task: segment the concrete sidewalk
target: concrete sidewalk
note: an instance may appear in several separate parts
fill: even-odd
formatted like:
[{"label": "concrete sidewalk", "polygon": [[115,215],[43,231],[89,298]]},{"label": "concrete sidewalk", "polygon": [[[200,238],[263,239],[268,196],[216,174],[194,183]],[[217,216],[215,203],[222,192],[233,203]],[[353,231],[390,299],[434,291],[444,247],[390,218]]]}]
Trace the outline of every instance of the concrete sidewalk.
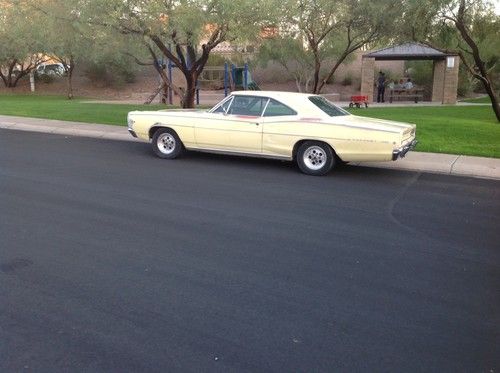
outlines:
[{"label": "concrete sidewalk", "polygon": [[[373,167],[415,171],[456,175],[467,176],[500,180],[500,159],[445,154],[414,152],[409,152],[405,158],[394,162],[373,162],[353,163],[352,165],[367,167]],[[83,123],[22,117],[6,116],[0,116],[0,128],[6,129],[48,133],[73,136],[78,136],[116,140],[142,142],[128,134],[126,127],[109,125]]]}]

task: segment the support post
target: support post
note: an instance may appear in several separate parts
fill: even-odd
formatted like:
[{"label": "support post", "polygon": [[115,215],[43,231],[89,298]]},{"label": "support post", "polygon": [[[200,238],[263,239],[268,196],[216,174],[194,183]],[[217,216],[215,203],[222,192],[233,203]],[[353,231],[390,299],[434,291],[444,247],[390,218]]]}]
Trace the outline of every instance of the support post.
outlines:
[{"label": "support post", "polygon": [[374,76],[375,58],[369,57],[362,57],[361,88],[361,95],[368,96],[368,102],[373,102],[374,86],[375,78]]},{"label": "support post", "polygon": [[232,88],[236,89],[236,69],[234,64],[231,64],[231,69],[232,79],[234,87]]},{"label": "support post", "polygon": [[227,97],[228,93],[228,64],[226,61],[224,64],[224,96]]},{"label": "support post", "polygon": [[457,100],[458,78],[459,68],[459,64],[460,60],[458,56],[448,56],[446,60],[446,66],[444,75],[443,98],[443,104],[456,104]]},{"label": "support post", "polygon": [[438,102],[442,103],[443,101],[444,86],[445,74],[445,67],[446,65],[445,60],[435,60],[433,63],[433,80],[432,93],[431,102]]},{"label": "support post", "polygon": [[247,90],[248,88],[248,63],[245,63],[244,66],[244,90]]}]

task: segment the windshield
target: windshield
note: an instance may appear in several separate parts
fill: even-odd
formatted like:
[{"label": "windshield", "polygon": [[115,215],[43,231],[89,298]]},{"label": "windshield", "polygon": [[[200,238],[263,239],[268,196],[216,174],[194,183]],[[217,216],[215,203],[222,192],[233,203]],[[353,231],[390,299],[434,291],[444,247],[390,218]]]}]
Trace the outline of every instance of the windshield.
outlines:
[{"label": "windshield", "polygon": [[348,112],[340,108],[333,104],[322,96],[310,96],[309,99],[312,103],[324,112],[330,116],[341,116],[350,115]]}]

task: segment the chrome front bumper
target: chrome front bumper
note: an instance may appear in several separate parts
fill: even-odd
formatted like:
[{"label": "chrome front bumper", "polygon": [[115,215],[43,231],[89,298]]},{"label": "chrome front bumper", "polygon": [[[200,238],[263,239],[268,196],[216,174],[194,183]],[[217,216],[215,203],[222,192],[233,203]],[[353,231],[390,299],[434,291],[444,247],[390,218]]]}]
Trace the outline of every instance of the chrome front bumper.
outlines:
[{"label": "chrome front bumper", "polygon": [[137,135],[132,129],[128,128],[128,132],[135,138],[137,138]]},{"label": "chrome front bumper", "polygon": [[418,142],[415,138],[414,140],[413,140],[409,143],[393,151],[392,160],[394,161],[398,159],[399,158],[403,158],[409,151],[414,149]]}]

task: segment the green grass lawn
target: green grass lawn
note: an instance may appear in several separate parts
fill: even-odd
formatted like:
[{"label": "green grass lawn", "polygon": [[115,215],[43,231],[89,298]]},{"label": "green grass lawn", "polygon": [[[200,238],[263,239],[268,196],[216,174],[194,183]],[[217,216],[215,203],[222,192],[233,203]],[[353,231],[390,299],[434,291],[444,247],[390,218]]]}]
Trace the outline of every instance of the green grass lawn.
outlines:
[{"label": "green grass lawn", "polygon": [[500,123],[496,121],[494,114],[491,108],[487,106],[449,106],[427,107],[416,107],[373,108],[363,109],[350,109],[351,113],[358,115],[413,123],[417,124],[417,138],[419,142],[416,151],[482,156],[500,158]]},{"label": "green grass lawn", "polygon": [[[415,107],[406,107],[355,109],[350,109],[353,114],[413,123],[417,124],[417,137],[419,142],[416,151],[483,156],[500,158],[500,124],[496,120],[490,106],[441,106],[437,107],[419,106]],[[126,114],[132,110],[156,110],[168,107],[160,105],[140,105],[89,103],[82,99],[75,99],[70,101],[60,96],[16,95],[0,95],[0,114],[64,120],[83,122],[109,124],[126,126]]]},{"label": "green grass lawn", "polygon": [[92,123],[96,123],[116,125],[126,125],[126,119],[128,111],[137,110],[156,110],[169,108],[167,106],[158,104],[148,105],[115,104],[101,103],[93,103],[86,99],[79,98],[72,100],[68,100],[64,97],[60,96],[20,95],[0,95],[0,115],[6,115],[21,116],[63,120]]},{"label": "green grass lawn", "polygon": [[491,104],[491,100],[489,96],[482,96],[484,97],[466,99],[462,100],[461,101],[461,102],[472,103],[480,103]]}]

